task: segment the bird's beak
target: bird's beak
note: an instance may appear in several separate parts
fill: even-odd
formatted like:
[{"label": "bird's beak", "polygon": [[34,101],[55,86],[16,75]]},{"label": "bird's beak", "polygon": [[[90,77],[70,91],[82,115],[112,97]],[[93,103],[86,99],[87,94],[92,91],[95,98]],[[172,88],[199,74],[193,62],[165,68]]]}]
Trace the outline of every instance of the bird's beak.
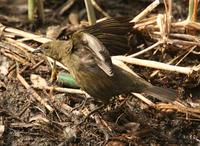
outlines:
[{"label": "bird's beak", "polygon": [[42,48],[41,47],[37,47],[32,53],[42,53]]}]

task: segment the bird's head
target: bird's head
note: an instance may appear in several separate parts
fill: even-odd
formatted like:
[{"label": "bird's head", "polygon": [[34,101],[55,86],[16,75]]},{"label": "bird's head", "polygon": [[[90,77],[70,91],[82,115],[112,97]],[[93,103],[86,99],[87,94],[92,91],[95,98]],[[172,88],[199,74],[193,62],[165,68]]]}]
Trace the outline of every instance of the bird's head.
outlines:
[{"label": "bird's head", "polygon": [[70,55],[71,51],[73,47],[72,41],[70,40],[66,41],[62,40],[54,40],[43,44],[35,50],[37,51],[35,52],[40,52],[44,54],[46,56],[48,56],[58,61],[59,61],[64,57],[66,57],[66,55]]}]

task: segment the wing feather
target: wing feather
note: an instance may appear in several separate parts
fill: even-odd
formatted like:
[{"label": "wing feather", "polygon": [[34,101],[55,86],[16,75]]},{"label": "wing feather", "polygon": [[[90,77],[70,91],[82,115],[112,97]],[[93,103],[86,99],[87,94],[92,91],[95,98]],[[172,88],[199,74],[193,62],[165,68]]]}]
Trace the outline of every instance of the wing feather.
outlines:
[{"label": "wing feather", "polygon": [[112,62],[108,51],[105,47],[101,41],[100,41],[94,36],[90,34],[82,32],[81,38],[82,40],[83,41],[87,43],[88,47],[90,50],[93,55],[94,53],[94,57],[98,66],[108,75],[111,76],[113,75]]}]

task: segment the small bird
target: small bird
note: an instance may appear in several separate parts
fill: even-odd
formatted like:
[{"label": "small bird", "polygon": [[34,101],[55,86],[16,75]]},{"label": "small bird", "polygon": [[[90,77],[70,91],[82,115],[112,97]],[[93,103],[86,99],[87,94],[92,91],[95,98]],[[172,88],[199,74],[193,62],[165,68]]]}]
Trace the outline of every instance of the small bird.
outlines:
[{"label": "small bird", "polygon": [[70,39],[66,41],[60,40],[56,40],[42,44],[40,47],[44,55],[48,56],[60,62],[67,67],[70,73],[75,79],[79,86],[91,96],[96,99],[102,101],[105,105],[109,104],[110,99],[114,96],[121,95],[119,94],[132,92],[141,93],[145,93],[154,97],[164,102],[170,102],[174,101],[177,95],[177,92],[171,89],[167,89],[160,87],[154,86],[148,82],[143,79],[128,72],[113,64],[110,57],[109,52],[105,46],[98,38],[91,34],[83,31],[75,32]]}]

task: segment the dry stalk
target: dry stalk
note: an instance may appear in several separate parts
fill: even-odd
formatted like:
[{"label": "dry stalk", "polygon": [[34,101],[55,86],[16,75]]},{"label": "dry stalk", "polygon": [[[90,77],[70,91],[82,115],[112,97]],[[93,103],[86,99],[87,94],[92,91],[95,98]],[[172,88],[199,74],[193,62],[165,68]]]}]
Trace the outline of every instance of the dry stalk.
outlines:
[{"label": "dry stalk", "polygon": [[55,111],[54,110],[44,99],[42,99],[40,95],[38,95],[36,91],[32,88],[31,87],[22,76],[18,73],[17,76],[18,79],[22,84],[25,88],[29,90],[31,96],[38,101],[43,105],[51,112]]},{"label": "dry stalk", "polygon": [[142,50],[138,52],[128,56],[129,57],[136,57],[145,53],[153,49],[163,43],[162,41],[159,41],[154,44],[150,46],[145,49]]},{"label": "dry stalk", "polygon": [[64,11],[65,12],[72,7],[76,0],[69,0],[65,2],[59,12],[59,15],[63,15]]},{"label": "dry stalk", "polygon": [[144,10],[132,20],[129,22],[137,22],[143,18],[148,14],[155,8],[160,4],[160,0],[156,0],[152,3]]},{"label": "dry stalk", "polygon": [[113,56],[112,59],[117,59],[122,61],[128,63],[136,65],[138,65],[152,68],[165,70],[170,71],[181,73],[189,75],[193,73],[194,71],[198,71],[198,68],[196,66],[192,67],[183,67],[171,65],[164,63],[148,60],[141,59],[128,57],[124,56]]},{"label": "dry stalk", "polygon": [[172,104],[168,103],[170,104],[160,103],[158,104],[157,105],[156,103],[155,108],[160,109],[170,109],[175,110],[179,112],[186,113],[184,114],[189,114],[195,117],[200,118],[200,112],[199,108],[192,108],[184,106],[181,106],[176,104]]},{"label": "dry stalk", "polygon": [[154,103],[145,97],[141,94],[135,93],[131,93],[138,98],[151,107],[154,107],[156,105]]},{"label": "dry stalk", "polygon": [[8,50],[2,50],[4,49],[0,50],[1,53],[5,56],[20,63],[24,65],[28,63],[28,61],[16,54],[15,54],[12,52]]},{"label": "dry stalk", "polygon": [[54,91],[67,93],[74,94],[81,94],[86,95],[87,93],[79,89],[65,88],[57,87],[53,87],[47,86],[45,87],[44,88],[44,89]]},{"label": "dry stalk", "polygon": [[[1,33],[4,37],[4,35],[19,36],[26,38],[30,39],[28,40],[32,40],[42,43],[44,43],[52,40],[47,38],[46,38],[42,36],[37,35],[27,32],[17,29],[9,27],[6,27],[1,24],[0,26],[0,30],[3,32],[0,32],[0,35]],[[1,29],[2,28],[4,29]]]},{"label": "dry stalk", "polygon": [[26,45],[26,44],[19,41],[15,40],[11,38],[5,38],[5,39],[8,43],[13,45],[14,46],[19,48],[19,47],[23,48],[23,51],[25,49],[31,52],[33,52],[35,49],[32,47],[28,45]]},{"label": "dry stalk", "polygon": [[170,34],[171,28],[171,24],[172,10],[172,3],[173,5],[172,0],[167,0],[169,1],[164,1],[166,14],[166,25],[165,23],[166,27],[166,30],[165,30],[167,37],[166,35],[167,39],[169,34]]},{"label": "dry stalk", "polygon": [[[178,59],[185,54],[187,54],[187,52],[183,52],[185,53],[182,53],[174,58],[168,62],[167,63],[167,64],[171,64],[177,60]],[[153,77],[160,72],[160,70],[157,70],[153,71],[153,73],[149,76],[152,77]],[[177,63],[176,65],[178,65]]]},{"label": "dry stalk", "polygon": [[92,4],[96,9],[97,10],[103,15],[108,18],[111,17],[108,13],[103,10],[96,2],[95,0],[91,0]]}]

